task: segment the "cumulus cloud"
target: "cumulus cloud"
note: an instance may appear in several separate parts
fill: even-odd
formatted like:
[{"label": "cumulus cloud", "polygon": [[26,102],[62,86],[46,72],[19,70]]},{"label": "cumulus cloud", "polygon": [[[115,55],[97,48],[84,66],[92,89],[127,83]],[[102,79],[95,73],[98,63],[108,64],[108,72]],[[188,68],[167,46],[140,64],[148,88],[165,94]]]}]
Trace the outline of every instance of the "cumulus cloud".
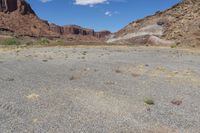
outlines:
[{"label": "cumulus cloud", "polygon": [[112,16],[112,13],[110,11],[106,11],[105,14],[107,16]]},{"label": "cumulus cloud", "polygon": [[121,14],[117,11],[107,11],[103,14],[110,17],[112,17],[110,16]]},{"label": "cumulus cloud", "polygon": [[44,3],[52,1],[53,0],[39,0],[43,3]]},{"label": "cumulus cloud", "polygon": [[[75,5],[84,5],[82,6],[88,5],[92,7],[97,4],[103,4],[101,3],[108,4],[111,2],[123,2],[127,0],[73,0]],[[39,0],[43,3],[46,3],[51,1],[53,0]]]},{"label": "cumulus cloud", "polygon": [[75,4],[78,5],[91,5],[89,6],[99,4],[107,2],[107,0],[75,0]]}]

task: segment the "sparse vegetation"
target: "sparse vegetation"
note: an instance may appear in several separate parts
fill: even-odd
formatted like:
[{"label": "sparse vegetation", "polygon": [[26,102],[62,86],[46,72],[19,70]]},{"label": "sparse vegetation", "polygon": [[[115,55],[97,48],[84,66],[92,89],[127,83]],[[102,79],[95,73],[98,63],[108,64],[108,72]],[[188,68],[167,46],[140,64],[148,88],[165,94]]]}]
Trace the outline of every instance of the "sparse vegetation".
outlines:
[{"label": "sparse vegetation", "polygon": [[140,75],[141,74],[134,73],[130,74],[134,77],[139,77]]},{"label": "sparse vegetation", "polygon": [[48,39],[44,38],[43,38],[39,40],[38,41],[37,43],[41,45],[46,45],[50,43],[50,41]]},{"label": "sparse vegetation", "polygon": [[7,78],[6,81],[14,81],[14,78]]},{"label": "sparse vegetation", "polygon": [[144,100],[145,104],[150,105],[154,105],[155,104],[153,100],[149,98],[147,98]]},{"label": "sparse vegetation", "polygon": [[109,85],[113,85],[117,83],[116,82],[108,80],[109,81],[105,81],[105,84]]},{"label": "sparse vegetation", "polygon": [[177,46],[176,44],[173,44],[169,47],[174,48],[178,47]]},{"label": "sparse vegetation", "polygon": [[48,60],[44,59],[45,60],[41,60],[44,62],[48,62]]},{"label": "sparse vegetation", "polygon": [[10,38],[6,39],[2,41],[2,45],[20,45],[21,44],[19,40],[16,38]]},{"label": "sparse vegetation", "polygon": [[61,40],[56,40],[55,44],[58,45],[62,46],[67,44],[66,43],[65,41],[60,39]]},{"label": "sparse vegetation", "polygon": [[117,73],[121,73],[121,70],[117,69],[114,71]]},{"label": "sparse vegetation", "polygon": [[84,55],[82,58],[81,56],[81,59],[85,59]]},{"label": "sparse vegetation", "polygon": [[193,48],[195,48],[197,46],[194,44],[190,46]]},{"label": "sparse vegetation", "polygon": [[81,54],[86,55],[87,53],[87,51],[83,51],[83,53]]},{"label": "sparse vegetation", "polygon": [[34,42],[32,41],[30,41],[25,44],[28,46],[34,45]]},{"label": "sparse vegetation", "polygon": [[70,80],[75,80],[77,78],[75,76],[71,76],[69,79]]}]

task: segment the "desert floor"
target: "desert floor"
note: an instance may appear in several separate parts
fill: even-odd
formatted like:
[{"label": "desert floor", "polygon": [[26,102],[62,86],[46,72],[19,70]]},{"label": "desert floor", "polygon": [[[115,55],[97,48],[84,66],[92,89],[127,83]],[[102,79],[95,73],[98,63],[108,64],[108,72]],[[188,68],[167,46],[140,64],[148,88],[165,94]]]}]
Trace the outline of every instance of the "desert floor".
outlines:
[{"label": "desert floor", "polygon": [[47,133],[60,133],[73,132],[94,133],[98,132],[113,133],[196,133],[200,132],[200,53],[195,51],[179,49],[163,48],[127,47],[91,47],[56,47],[32,48],[17,50],[0,50],[0,132],[5,133],[9,133],[13,132],[18,133]]}]

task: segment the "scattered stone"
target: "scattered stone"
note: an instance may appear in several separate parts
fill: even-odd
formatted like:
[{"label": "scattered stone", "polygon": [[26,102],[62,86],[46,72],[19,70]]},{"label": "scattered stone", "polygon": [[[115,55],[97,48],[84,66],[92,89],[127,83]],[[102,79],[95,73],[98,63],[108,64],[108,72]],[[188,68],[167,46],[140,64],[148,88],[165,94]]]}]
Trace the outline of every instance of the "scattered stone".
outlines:
[{"label": "scattered stone", "polygon": [[174,100],[172,101],[171,102],[171,103],[178,106],[182,104],[182,101],[180,100]]},{"label": "scattered stone", "polygon": [[72,81],[73,80],[79,79],[79,77],[77,76],[72,76],[68,79]]},{"label": "scattered stone", "polygon": [[148,106],[147,111],[151,111],[151,110]]},{"label": "scattered stone", "polygon": [[116,84],[116,82],[112,81],[106,81],[105,84],[112,85]]},{"label": "scattered stone", "polygon": [[134,77],[139,77],[140,75],[141,74],[134,73],[130,74]]},{"label": "scattered stone", "polygon": [[38,118],[37,120],[36,118],[32,120],[33,123],[37,123],[38,122]]},{"label": "scattered stone", "polygon": [[87,51],[85,51],[81,54],[86,55],[87,53]]},{"label": "scattered stone", "polygon": [[26,55],[28,56],[24,56],[27,58],[32,57],[32,55]]},{"label": "scattered stone", "polygon": [[14,82],[14,78],[7,78],[6,81],[12,82],[13,80]]},{"label": "scattered stone", "polygon": [[53,60],[53,58],[52,57],[48,57],[48,60]]},{"label": "scattered stone", "polygon": [[39,96],[40,95],[33,93],[25,97],[31,100],[34,100],[39,98]]},{"label": "scattered stone", "polygon": [[89,68],[85,68],[84,71],[89,71],[91,69]]}]

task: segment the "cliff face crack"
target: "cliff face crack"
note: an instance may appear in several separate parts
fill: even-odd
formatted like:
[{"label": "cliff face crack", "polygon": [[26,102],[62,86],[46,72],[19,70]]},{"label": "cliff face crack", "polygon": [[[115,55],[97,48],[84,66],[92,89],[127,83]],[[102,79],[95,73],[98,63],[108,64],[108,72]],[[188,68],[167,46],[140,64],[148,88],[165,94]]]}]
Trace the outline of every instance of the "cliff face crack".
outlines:
[{"label": "cliff face crack", "polygon": [[0,11],[7,11],[8,9],[7,0],[0,0]]},{"label": "cliff face crack", "polygon": [[17,6],[19,1],[9,0],[0,0],[0,11],[3,12],[11,12],[17,10]]}]

